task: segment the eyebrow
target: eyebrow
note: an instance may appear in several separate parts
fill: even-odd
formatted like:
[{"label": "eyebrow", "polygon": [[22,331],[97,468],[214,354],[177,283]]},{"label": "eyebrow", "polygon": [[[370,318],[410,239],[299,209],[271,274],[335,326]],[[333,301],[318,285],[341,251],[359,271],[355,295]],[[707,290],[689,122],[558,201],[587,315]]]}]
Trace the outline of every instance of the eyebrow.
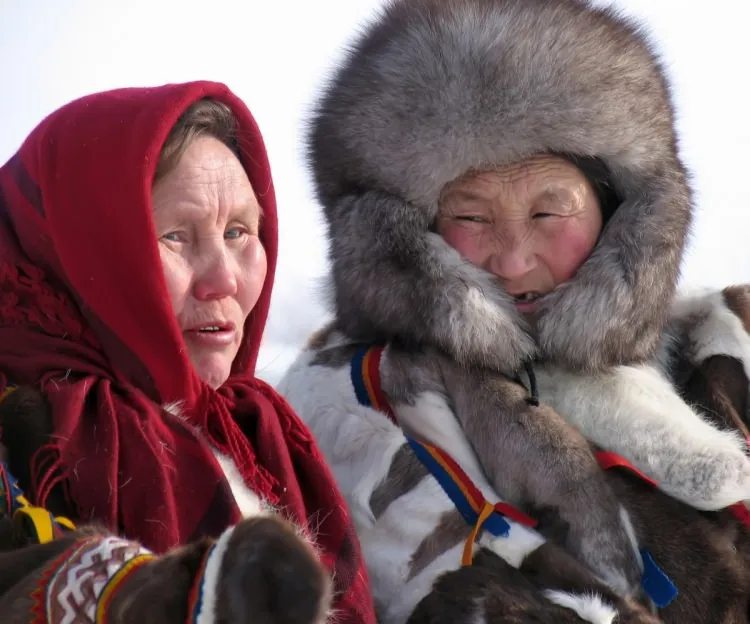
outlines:
[{"label": "eyebrow", "polygon": [[567,194],[563,189],[555,188],[546,188],[546,189],[537,194],[534,199],[536,201],[544,199],[558,200],[564,198]]},{"label": "eyebrow", "polygon": [[476,193],[469,190],[459,189],[455,189],[450,191],[446,194],[444,198],[447,199],[453,198],[458,199],[463,199],[469,201],[485,201],[483,202],[491,201],[491,199]]}]

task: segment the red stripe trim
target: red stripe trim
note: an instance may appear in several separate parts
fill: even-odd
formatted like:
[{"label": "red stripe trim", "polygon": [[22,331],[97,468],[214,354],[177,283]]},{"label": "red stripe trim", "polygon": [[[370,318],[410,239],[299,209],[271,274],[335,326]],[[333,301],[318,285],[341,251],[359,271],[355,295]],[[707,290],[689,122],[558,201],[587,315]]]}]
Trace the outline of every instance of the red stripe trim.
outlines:
[{"label": "red stripe trim", "polygon": [[425,443],[420,443],[424,446],[435,456],[437,460],[447,468],[447,472],[452,478],[463,492],[472,508],[476,513],[480,512],[486,499],[478,488],[473,483],[468,476],[454,460],[443,450]]},{"label": "red stripe trim", "polygon": [[624,458],[612,452],[600,451],[595,453],[596,458],[600,466],[604,471],[613,468],[625,468],[639,477],[646,482],[655,487],[658,487],[657,483],[652,479],[639,470]]},{"label": "red stripe trim", "polygon": [[495,510],[502,515],[520,524],[531,527],[536,527],[538,523],[535,519],[522,512],[522,511],[507,503],[499,502],[494,505]]},{"label": "red stripe trim", "polygon": [[[657,482],[647,476],[636,468],[628,461],[615,453],[602,451],[595,454],[601,468],[605,470],[613,468],[625,468],[635,474],[643,480],[653,486],[658,487]],[[750,512],[741,501],[727,508],[741,523],[750,529]]]},{"label": "red stripe trim", "polygon": [[746,526],[750,528],[750,509],[749,511],[741,501],[729,507],[729,511],[742,523]]},{"label": "red stripe trim", "polygon": [[382,387],[379,368],[384,348],[383,346],[377,346],[370,349],[365,357],[363,365],[365,369],[364,373],[369,383],[367,385],[370,391],[372,400],[376,409],[384,413],[396,424],[395,414],[392,410],[386,397],[382,390]]}]

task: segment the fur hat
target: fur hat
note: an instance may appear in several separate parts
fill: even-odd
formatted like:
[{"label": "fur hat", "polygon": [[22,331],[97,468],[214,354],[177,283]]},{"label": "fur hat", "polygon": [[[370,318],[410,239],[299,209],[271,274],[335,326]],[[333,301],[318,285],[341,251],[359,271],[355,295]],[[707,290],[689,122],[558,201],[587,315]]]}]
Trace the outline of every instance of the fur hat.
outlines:
[{"label": "fur hat", "polygon": [[[463,363],[513,372],[532,356],[586,372],[650,357],[655,350],[678,279],[682,254],[691,220],[692,196],[677,150],[673,110],[667,80],[654,51],[641,29],[612,9],[596,8],[582,0],[392,0],[354,43],[321,98],[311,123],[308,147],[315,182],[329,228],[334,300],[339,325],[353,337],[365,340],[395,339],[438,346]],[[465,261],[433,231],[443,186],[469,171],[500,167],[543,153],[559,153],[600,160],[607,168],[620,205],[608,221],[595,250],[573,278],[546,297],[536,329],[531,333],[496,279]]]}]

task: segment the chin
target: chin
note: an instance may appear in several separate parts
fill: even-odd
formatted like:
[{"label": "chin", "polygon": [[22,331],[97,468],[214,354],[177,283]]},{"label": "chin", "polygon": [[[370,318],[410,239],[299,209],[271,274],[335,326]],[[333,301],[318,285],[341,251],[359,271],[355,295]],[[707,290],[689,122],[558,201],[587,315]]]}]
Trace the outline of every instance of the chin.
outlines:
[{"label": "chin", "polygon": [[227,364],[214,362],[193,362],[193,365],[199,378],[205,383],[214,389],[217,389],[223,385],[229,377],[231,368],[231,363]]}]

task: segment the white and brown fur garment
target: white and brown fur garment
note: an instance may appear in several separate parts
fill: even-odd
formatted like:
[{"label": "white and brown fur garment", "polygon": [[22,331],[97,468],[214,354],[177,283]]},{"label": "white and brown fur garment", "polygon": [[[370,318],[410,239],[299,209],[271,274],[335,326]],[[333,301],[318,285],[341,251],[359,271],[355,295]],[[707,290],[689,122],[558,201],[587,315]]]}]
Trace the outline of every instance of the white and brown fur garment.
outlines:
[{"label": "white and brown fur garment", "polygon": [[[554,517],[566,527],[561,540],[568,551],[620,595],[633,595],[642,573],[632,523],[590,454],[589,440],[621,454],[660,483],[666,493],[701,510],[719,509],[750,497],[750,465],[740,436],[708,426],[669,383],[670,341],[683,339],[678,329],[708,305],[721,317],[721,295],[684,300],[685,311],[672,306],[693,209],[692,192],[678,150],[669,84],[644,30],[610,8],[597,8],[585,0],[390,0],[373,22],[362,30],[324,90],[310,124],[307,154],[328,229],[332,300],[337,331],[326,344],[388,343],[384,383],[406,429],[421,421],[429,430],[419,432],[449,448],[468,469],[480,469],[488,486],[508,500]],[[617,201],[606,207],[606,224],[593,252],[573,278],[544,297],[536,326],[526,325],[499,280],[465,260],[434,231],[444,187],[467,173],[495,169],[541,154],[595,160],[606,172],[604,183]],[[343,422],[350,409],[349,395],[337,396],[347,375],[340,354],[316,349],[303,355],[281,386],[303,419],[312,426],[350,500],[367,500],[395,452],[396,437],[386,442]],[[513,382],[532,361],[546,404],[530,406],[524,388]],[[727,342],[746,340],[730,316],[725,318]],[[713,349],[714,334],[707,316],[703,343]],[[363,466],[373,474],[355,477],[346,462]],[[343,368],[323,365],[327,357]]]},{"label": "white and brown fur garment", "polygon": [[[659,453],[704,455],[710,470],[713,439],[728,440],[738,450],[745,433],[750,359],[750,338],[742,318],[750,319],[750,288],[736,288],[679,299],[674,309],[673,372],[689,382],[679,389],[658,367],[618,367],[601,379],[581,377],[582,386],[557,384],[559,396],[546,396],[547,388],[556,383],[554,371],[540,371],[540,406],[529,405],[525,388],[516,382],[477,371],[464,372],[439,353],[386,347],[380,367],[382,389],[406,432],[445,450],[460,464],[489,501],[507,500],[541,520],[539,532],[512,522],[508,538],[482,534],[478,545],[500,556],[500,562],[484,557],[488,578],[461,568],[461,552],[470,529],[440,486],[411,451],[401,430],[383,414],[359,403],[350,375],[350,362],[359,345],[332,326],[317,335],[285,377],[279,388],[313,431],[347,499],[358,528],[378,608],[384,624],[406,622],[414,612],[415,622],[494,622],[524,608],[559,621],[650,621],[632,602],[617,598],[633,592],[606,554],[612,550],[609,534],[577,534],[579,518],[613,522],[610,533],[627,526],[628,552],[639,561],[638,548],[645,545],[676,584],[681,594],[660,614],[669,622],[746,622],[750,584],[750,531],[728,512],[706,514],[690,503],[704,501],[704,464],[672,463],[684,483],[683,502],[618,469],[602,472],[578,427],[590,428],[609,413],[610,443],[641,450],[624,455],[649,476],[654,465],[668,466],[670,459]],[[531,606],[519,591],[573,609],[580,619],[566,619],[550,607]],[[434,608],[432,619],[419,619],[413,609],[428,595],[421,612],[451,587],[457,592]],[[507,436],[544,440],[547,448],[508,445]],[[577,406],[572,419],[546,405],[549,398]],[[483,413],[473,420],[478,428],[467,433],[463,413]],[[496,449],[492,464],[482,461],[481,448]],[[597,574],[599,580],[565,551],[573,552]],[[688,409],[677,392],[688,394],[695,409]],[[712,375],[711,382],[700,383],[699,375]],[[671,418],[671,427],[664,427],[665,411]],[[734,390],[714,397],[725,386]],[[581,386],[590,393],[582,400]]]}]

